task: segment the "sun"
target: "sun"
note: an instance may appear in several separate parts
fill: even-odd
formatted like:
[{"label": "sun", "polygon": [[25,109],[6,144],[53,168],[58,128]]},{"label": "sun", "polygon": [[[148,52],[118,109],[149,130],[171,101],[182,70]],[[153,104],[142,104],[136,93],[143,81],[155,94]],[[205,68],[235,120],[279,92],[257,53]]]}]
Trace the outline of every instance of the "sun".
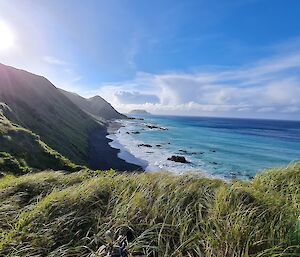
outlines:
[{"label": "sun", "polygon": [[13,32],[9,26],[5,23],[1,21],[0,22],[0,51],[3,51],[8,50],[14,46],[15,40],[15,36]]}]

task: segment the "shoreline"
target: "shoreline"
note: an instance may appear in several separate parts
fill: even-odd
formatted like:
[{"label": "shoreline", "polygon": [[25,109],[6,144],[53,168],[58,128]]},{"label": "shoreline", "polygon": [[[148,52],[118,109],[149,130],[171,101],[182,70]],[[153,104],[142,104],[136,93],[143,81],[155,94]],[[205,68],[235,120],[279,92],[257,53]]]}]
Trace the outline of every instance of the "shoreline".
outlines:
[{"label": "shoreline", "polygon": [[99,129],[99,128],[91,132],[89,138],[89,158],[88,163],[91,169],[95,169],[106,170],[113,169],[120,172],[143,172],[144,168],[142,166],[130,163],[122,159],[118,156],[121,150],[113,147],[109,144],[114,141],[106,136],[111,135],[117,131],[123,126],[119,123],[113,121],[109,122],[108,126]]},{"label": "shoreline", "polygon": [[110,147],[119,151],[118,156],[118,158],[130,164],[136,165],[141,167],[145,172],[148,165],[147,162],[143,160],[138,158],[132,154],[117,140],[116,135],[119,129],[125,126],[120,123],[121,122],[115,121],[111,121],[108,126],[107,129],[108,134],[106,137],[112,142],[109,142]]}]

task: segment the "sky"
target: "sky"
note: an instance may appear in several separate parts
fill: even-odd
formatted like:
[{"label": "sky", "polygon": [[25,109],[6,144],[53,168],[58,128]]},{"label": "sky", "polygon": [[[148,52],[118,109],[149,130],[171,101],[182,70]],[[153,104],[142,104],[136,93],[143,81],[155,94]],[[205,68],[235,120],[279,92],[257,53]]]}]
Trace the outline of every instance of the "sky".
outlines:
[{"label": "sky", "polygon": [[144,109],[155,114],[282,119],[300,119],[300,1],[296,0],[209,0],[151,0],[84,0],[0,0],[0,62],[47,77],[56,86],[77,93],[85,97],[100,95],[112,104],[118,110],[125,113],[133,109]]}]

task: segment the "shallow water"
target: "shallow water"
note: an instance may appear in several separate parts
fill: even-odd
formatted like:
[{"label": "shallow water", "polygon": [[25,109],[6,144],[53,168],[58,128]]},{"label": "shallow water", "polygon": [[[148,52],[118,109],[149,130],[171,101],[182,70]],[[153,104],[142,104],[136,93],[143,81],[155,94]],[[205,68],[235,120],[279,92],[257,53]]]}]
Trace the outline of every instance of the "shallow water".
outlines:
[{"label": "shallow water", "polygon": [[[120,121],[124,126],[114,135],[108,136],[113,139],[112,146],[121,149],[119,157],[129,162],[141,165],[148,171],[166,170],[177,173],[194,172],[203,172],[208,175],[227,179],[231,178],[248,179],[260,171],[267,168],[281,166],[300,159],[300,121],[285,121],[242,119],[192,117],[158,116],[150,116],[143,116],[144,120],[126,120]],[[184,164],[166,160],[173,155],[183,155],[190,163]],[[154,125],[160,128],[165,128],[168,130],[158,129],[150,129],[147,125]],[[137,146],[142,143],[153,145],[150,147]],[[131,132],[139,132],[137,135]]]}]

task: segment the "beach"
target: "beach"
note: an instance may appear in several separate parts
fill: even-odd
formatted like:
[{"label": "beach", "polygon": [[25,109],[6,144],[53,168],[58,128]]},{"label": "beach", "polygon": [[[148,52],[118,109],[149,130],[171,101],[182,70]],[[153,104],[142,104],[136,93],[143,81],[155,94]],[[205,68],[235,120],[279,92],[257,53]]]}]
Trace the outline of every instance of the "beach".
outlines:
[{"label": "beach", "polygon": [[108,145],[113,141],[106,136],[111,135],[117,131],[121,127],[121,123],[110,122],[107,128],[99,129],[95,130],[90,134],[89,139],[89,158],[88,163],[91,168],[96,169],[107,170],[111,168],[117,171],[139,172],[144,171],[142,167],[138,165],[126,162],[125,160],[119,158],[118,155],[120,153],[120,149],[114,148]]}]

